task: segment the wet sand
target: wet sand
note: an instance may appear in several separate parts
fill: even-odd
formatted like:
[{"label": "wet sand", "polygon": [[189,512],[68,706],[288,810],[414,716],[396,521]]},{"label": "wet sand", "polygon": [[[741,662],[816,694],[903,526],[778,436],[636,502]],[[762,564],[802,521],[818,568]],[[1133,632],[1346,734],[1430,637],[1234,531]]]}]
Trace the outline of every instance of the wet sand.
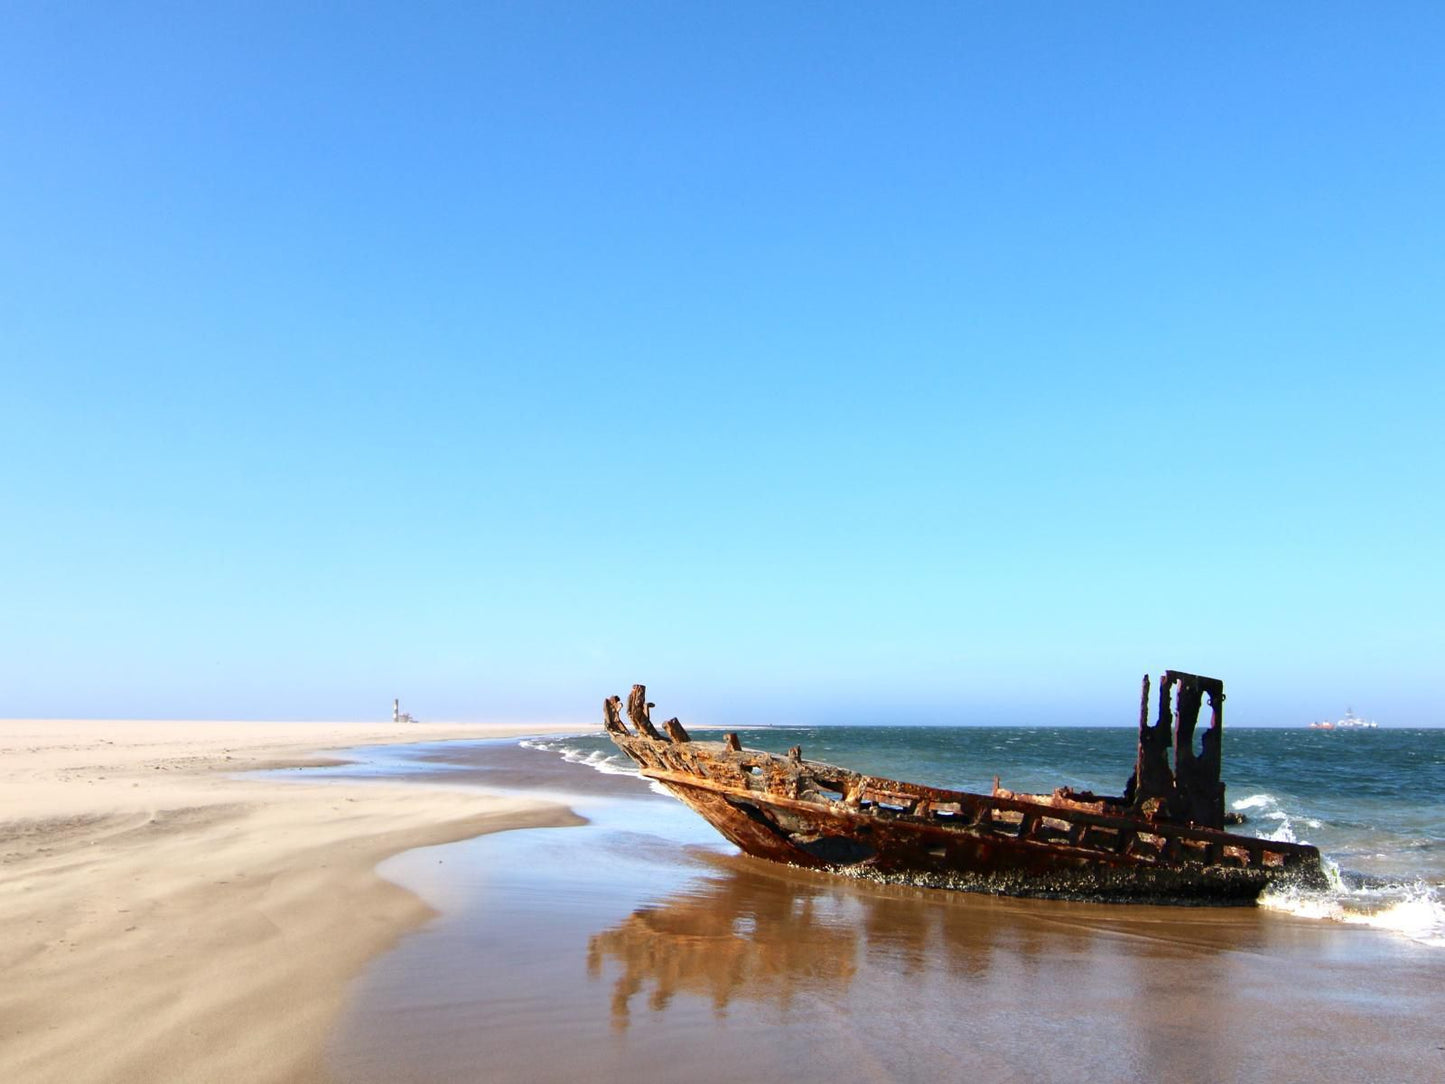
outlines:
[{"label": "wet sand", "polygon": [[738,856],[680,804],[654,796],[637,779],[600,774],[532,749],[478,750],[454,778],[571,799],[587,826],[514,832],[399,855],[380,870],[428,899],[443,914],[366,968],[331,1043],[328,1061],[337,1078],[357,1082],[576,1079],[710,1082],[813,1078],[858,1080],[1431,1081],[1445,1079],[1445,953],[1378,930],[1325,923],[1252,908],[1186,909],[1017,900],[882,886],[788,869]]}]

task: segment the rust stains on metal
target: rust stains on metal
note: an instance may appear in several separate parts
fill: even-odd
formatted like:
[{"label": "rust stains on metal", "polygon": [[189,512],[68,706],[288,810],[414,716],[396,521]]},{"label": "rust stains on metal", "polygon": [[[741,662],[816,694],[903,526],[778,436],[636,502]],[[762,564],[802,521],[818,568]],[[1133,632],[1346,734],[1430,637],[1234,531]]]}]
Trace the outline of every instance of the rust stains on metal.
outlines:
[{"label": "rust stains on metal", "polygon": [[[1284,875],[1314,881],[1322,877],[1316,848],[1224,832],[1224,786],[1220,780],[1223,688],[1219,680],[1168,670],[1159,682],[1158,716],[1151,725],[1148,716],[1149,680],[1144,678],[1137,763],[1122,796],[1112,797],[1060,788],[1049,795],[1016,794],[996,784],[988,796],[889,780],[806,760],[796,745],[784,756],[743,748],[735,733],[725,733],[721,742],[693,740],[675,718],[664,724],[665,736],[651,722],[645,686],[634,685],[626,707],[632,730],[622,720],[620,697],[604,701],[604,726],[615,743],[637,764],[643,776],[657,780],[747,854],[787,863],[909,883],[1027,895],[1170,901],[1251,902],[1267,883]],[[1212,710],[1209,726],[1194,743],[1199,713],[1206,698]]]}]

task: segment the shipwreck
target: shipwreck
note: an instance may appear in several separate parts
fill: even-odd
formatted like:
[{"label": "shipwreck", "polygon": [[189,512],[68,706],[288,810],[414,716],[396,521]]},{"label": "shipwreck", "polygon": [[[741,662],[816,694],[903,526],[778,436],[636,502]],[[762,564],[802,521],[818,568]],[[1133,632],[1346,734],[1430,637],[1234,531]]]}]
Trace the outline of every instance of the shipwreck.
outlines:
[{"label": "shipwreck", "polygon": [[[1012,895],[1172,903],[1250,903],[1273,881],[1323,882],[1318,850],[1310,845],[1256,838],[1226,831],[1225,788],[1221,778],[1224,691],[1221,680],[1170,670],[1159,678],[1156,719],[1149,722],[1150,679],[1142,680],[1137,758],[1121,796],[1102,796],[1062,787],[1047,795],[1019,794],[994,784],[990,794],[941,789],[881,778],[805,759],[796,745],[784,756],[742,747],[735,732],[718,741],[694,740],[676,717],[655,727],[644,685],[633,685],[624,716],[619,696],[604,701],[604,725],[610,737],[647,779],[657,781],[748,855],[783,863],[887,881]],[[1207,728],[1198,727],[1205,700],[1211,710]]]}]

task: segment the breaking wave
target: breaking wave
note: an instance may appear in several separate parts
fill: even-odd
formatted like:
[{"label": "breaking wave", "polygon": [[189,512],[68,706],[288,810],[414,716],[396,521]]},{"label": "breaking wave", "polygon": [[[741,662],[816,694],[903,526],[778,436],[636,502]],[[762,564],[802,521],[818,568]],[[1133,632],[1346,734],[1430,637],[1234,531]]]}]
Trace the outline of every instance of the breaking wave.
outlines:
[{"label": "breaking wave", "polygon": [[1272,795],[1261,793],[1233,802],[1234,811],[1246,811],[1263,807],[1276,801]]},{"label": "breaking wave", "polygon": [[[1321,861],[1328,883],[1326,888],[1310,888],[1281,881],[1267,888],[1258,901],[1261,907],[1304,918],[1367,926],[1385,930],[1433,947],[1445,947],[1445,886],[1420,878],[1394,878],[1371,876],[1343,869],[1333,860],[1325,856]],[[1246,814],[1259,825],[1251,834],[1280,842],[1318,842],[1296,835],[1301,831],[1322,829],[1322,822],[1288,805],[1288,801],[1263,791],[1232,802],[1232,810]],[[1411,841],[1428,849],[1435,840]]]},{"label": "breaking wave", "polygon": [[[618,753],[595,749],[589,750],[575,748],[567,739],[550,741],[528,739],[518,743],[523,747],[550,752],[561,756],[564,761],[585,766],[604,774],[638,776],[638,771],[630,760]],[[654,780],[646,780],[649,789],[664,797],[672,797],[664,786]]]},{"label": "breaking wave", "polygon": [[638,774],[626,759],[617,754],[596,750],[586,751],[571,747],[564,741],[529,740],[519,742],[522,747],[556,753],[565,761],[583,765],[605,774],[632,775]]},{"label": "breaking wave", "polygon": [[1432,947],[1445,947],[1445,886],[1431,884],[1423,880],[1403,882],[1369,878],[1343,871],[1330,859],[1322,859],[1329,886],[1322,890],[1312,890],[1286,884],[1277,884],[1267,888],[1258,901],[1261,907],[1306,918],[1369,926],[1395,933]]},{"label": "breaking wave", "polygon": [[1322,827],[1319,820],[1305,816],[1297,811],[1293,814],[1286,810],[1279,799],[1269,793],[1258,793],[1231,803],[1234,812],[1247,813],[1254,819],[1266,822],[1274,822],[1273,828],[1250,833],[1264,839],[1279,842],[1301,842],[1296,833],[1297,825],[1314,830]]}]

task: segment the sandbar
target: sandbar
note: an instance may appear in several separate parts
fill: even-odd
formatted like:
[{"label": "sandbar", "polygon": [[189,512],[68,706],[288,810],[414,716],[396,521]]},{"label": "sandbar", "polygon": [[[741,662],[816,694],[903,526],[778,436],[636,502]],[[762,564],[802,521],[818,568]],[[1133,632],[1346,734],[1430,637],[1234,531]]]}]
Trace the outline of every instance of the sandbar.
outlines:
[{"label": "sandbar", "polygon": [[327,1079],[323,1055],[328,1030],[342,1007],[348,983],[366,963],[435,913],[420,898],[375,874],[376,863],[399,852],[510,828],[579,823],[579,818],[557,803],[436,784],[284,779],[237,774],[249,769],[325,763],[323,751],[372,744],[508,737],[575,730],[575,725],[309,723],[180,721],[0,720],[0,1024],[0,1079],[8,1081],[306,1081]]}]

